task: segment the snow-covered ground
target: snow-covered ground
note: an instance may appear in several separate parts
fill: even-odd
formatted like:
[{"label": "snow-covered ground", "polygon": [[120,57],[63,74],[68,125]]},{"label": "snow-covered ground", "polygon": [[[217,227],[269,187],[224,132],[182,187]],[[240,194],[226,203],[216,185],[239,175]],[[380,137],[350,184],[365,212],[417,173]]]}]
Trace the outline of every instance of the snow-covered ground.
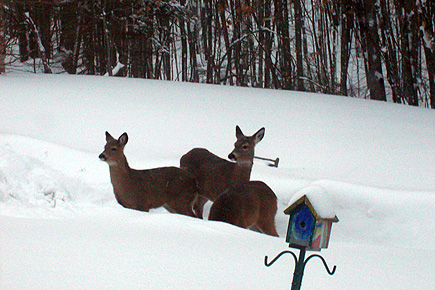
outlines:
[{"label": "snow-covered ground", "polygon": [[[336,273],[329,277],[319,259],[310,260],[305,270],[302,289],[432,289],[435,281],[435,111],[392,104],[342,97],[291,92],[133,79],[84,76],[12,74],[0,78],[0,289],[289,289],[295,264],[290,256],[284,256],[269,268],[264,266],[264,257],[271,259],[287,247],[285,240],[287,218],[283,213],[293,195],[302,190],[319,187],[328,194],[340,222],[333,225],[329,248],[321,251],[330,266],[337,265]],[[266,127],[265,139],[256,147],[256,155],[280,159],[279,168],[271,168],[261,161],[255,162],[251,178],[265,181],[278,195],[279,209],[276,218],[279,239],[229,225],[167,213],[163,208],[146,213],[125,209],[116,203],[109,179],[108,166],[97,158],[105,143],[104,131],[116,136],[128,131],[130,139],[125,151],[130,164],[134,169],[178,165],[180,157],[193,147],[204,147],[224,158],[233,148],[236,124],[247,134],[252,134],[262,127]]]}]

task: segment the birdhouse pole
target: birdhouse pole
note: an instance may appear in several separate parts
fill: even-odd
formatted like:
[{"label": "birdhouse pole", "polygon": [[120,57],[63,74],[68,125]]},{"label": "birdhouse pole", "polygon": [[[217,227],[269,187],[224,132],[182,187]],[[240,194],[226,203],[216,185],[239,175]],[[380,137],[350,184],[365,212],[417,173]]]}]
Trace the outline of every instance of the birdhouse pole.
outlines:
[{"label": "birdhouse pole", "polygon": [[299,254],[299,259],[296,260],[295,271],[294,269],[293,280],[291,290],[300,290],[302,282],[302,280],[304,269],[304,262],[305,258],[306,248],[304,247],[305,248],[301,248]]}]

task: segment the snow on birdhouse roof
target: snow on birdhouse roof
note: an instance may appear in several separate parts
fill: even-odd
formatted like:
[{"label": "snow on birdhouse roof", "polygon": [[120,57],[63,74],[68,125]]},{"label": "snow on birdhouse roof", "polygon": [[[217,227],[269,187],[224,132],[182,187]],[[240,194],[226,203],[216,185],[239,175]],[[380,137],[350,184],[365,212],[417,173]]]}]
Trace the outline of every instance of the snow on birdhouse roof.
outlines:
[{"label": "snow on birdhouse roof", "polygon": [[309,202],[319,219],[331,219],[337,223],[338,219],[335,213],[333,204],[327,191],[322,187],[317,185],[313,185],[304,188],[299,191],[293,195],[289,203],[289,207],[284,211],[287,215],[296,206],[302,201],[304,197],[308,198]]}]

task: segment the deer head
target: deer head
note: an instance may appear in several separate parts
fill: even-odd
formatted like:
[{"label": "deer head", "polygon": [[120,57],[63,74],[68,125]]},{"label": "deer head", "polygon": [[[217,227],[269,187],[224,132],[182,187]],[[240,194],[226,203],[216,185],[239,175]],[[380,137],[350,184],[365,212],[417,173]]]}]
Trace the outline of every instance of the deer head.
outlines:
[{"label": "deer head", "polygon": [[236,126],[236,136],[237,140],[234,145],[234,149],[228,156],[229,159],[236,162],[241,165],[252,165],[254,156],[254,151],[255,145],[259,143],[263,138],[265,133],[265,129],[264,127],[257,131],[254,135],[250,136],[245,136],[241,130],[239,126]]},{"label": "deer head", "polygon": [[123,133],[119,138],[118,140],[114,138],[106,131],[106,144],[104,150],[99,156],[100,160],[107,162],[110,165],[114,165],[119,164],[120,161],[124,161],[126,158],[124,154],[124,148],[128,141],[128,137],[127,133]]}]

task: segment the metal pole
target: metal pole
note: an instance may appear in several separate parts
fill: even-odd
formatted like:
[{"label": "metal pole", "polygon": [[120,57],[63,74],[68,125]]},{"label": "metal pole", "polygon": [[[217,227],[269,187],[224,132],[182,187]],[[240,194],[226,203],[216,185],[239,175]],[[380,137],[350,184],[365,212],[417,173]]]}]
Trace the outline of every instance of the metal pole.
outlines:
[{"label": "metal pole", "polygon": [[255,159],[264,160],[264,161],[268,161],[273,162],[268,166],[274,167],[278,167],[279,162],[279,158],[273,159],[267,158],[256,156],[254,156]]},{"label": "metal pole", "polygon": [[321,259],[327,271],[330,275],[334,274],[336,270],[336,266],[333,267],[332,272],[328,267],[324,258],[317,254],[310,255],[305,261],[306,247],[298,247],[300,251],[299,254],[299,260],[297,257],[292,251],[283,251],[277,256],[269,263],[268,260],[268,256],[265,256],[264,263],[266,267],[269,267],[277,261],[282,255],[287,254],[291,254],[295,261],[295,267],[292,284],[291,290],[300,290],[305,267],[306,263],[311,259],[316,257]]},{"label": "metal pole", "polygon": [[300,290],[301,286],[305,263],[304,263],[306,251],[306,248],[304,247],[300,248],[299,257],[296,263],[296,266],[294,272],[291,290]]}]

